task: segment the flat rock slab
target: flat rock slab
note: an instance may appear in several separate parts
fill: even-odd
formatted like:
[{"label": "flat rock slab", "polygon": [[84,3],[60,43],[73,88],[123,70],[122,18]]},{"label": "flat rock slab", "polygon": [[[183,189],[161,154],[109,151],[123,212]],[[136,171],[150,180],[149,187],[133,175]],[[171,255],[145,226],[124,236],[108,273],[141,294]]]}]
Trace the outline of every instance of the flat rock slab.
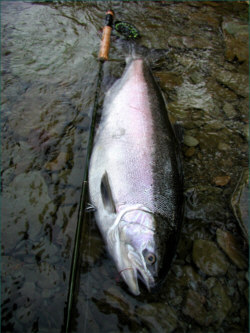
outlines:
[{"label": "flat rock slab", "polygon": [[197,292],[193,290],[189,289],[186,296],[186,302],[183,309],[183,313],[194,319],[196,322],[203,326],[209,326],[213,320],[211,314],[206,310],[205,305],[205,301],[206,303],[205,297],[201,295]]},{"label": "flat rock slab", "polygon": [[239,269],[246,269],[248,265],[247,264],[247,260],[241,250],[239,245],[233,235],[227,231],[224,231],[220,229],[217,229],[216,233],[217,239],[217,241],[219,245],[232,261]]},{"label": "flat rock slab", "polygon": [[208,275],[213,276],[225,275],[229,267],[229,263],[226,258],[224,254],[222,253],[214,242],[200,239],[194,241],[193,248],[192,257],[193,255],[193,260],[196,265],[200,270]]},{"label": "flat rock slab", "polygon": [[178,317],[176,311],[168,305],[160,303],[153,303],[149,304],[146,304],[140,307],[137,312],[138,314],[146,324],[146,325],[150,327],[152,332],[160,332],[158,333],[164,332],[169,333],[173,332],[176,328],[178,323]]}]

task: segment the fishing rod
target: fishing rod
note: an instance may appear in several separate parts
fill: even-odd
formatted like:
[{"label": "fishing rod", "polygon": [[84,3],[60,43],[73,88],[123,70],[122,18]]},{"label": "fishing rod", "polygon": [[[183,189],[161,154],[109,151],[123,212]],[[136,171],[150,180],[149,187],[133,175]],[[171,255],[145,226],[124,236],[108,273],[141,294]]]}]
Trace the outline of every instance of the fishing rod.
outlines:
[{"label": "fishing rod", "polygon": [[71,268],[69,283],[69,288],[67,301],[66,316],[66,325],[65,332],[68,333],[70,332],[70,328],[71,318],[76,280],[78,263],[79,261],[79,252],[81,240],[82,228],[84,220],[84,216],[87,196],[88,172],[90,157],[93,145],[94,136],[96,120],[98,105],[98,101],[99,93],[101,85],[103,73],[103,65],[106,60],[108,60],[108,57],[110,45],[110,38],[113,25],[113,20],[114,12],[111,10],[107,10],[105,18],[105,25],[104,25],[100,49],[98,58],[99,60],[99,67],[97,84],[95,94],[94,105],[92,111],[91,118],[91,122],[86,153],[83,180],[81,192],[80,203],[78,214],[77,224],[74,245]]}]

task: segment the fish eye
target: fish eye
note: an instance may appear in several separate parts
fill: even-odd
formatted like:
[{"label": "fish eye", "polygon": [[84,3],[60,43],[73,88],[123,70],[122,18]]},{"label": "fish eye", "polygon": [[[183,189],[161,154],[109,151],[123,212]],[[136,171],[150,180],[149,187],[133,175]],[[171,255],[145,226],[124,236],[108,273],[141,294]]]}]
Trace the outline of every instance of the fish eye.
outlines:
[{"label": "fish eye", "polygon": [[148,253],[145,257],[147,264],[150,264],[151,265],[155,263],[156,261],[156,256],[152,253]]}]

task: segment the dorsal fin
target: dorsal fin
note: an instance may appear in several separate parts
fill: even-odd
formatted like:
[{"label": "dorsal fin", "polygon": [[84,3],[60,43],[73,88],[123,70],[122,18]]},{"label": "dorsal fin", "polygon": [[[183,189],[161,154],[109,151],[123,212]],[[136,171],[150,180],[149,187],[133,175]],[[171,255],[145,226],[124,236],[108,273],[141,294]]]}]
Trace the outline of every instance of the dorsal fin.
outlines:
[{"label": "dorsal fin", "polygon": [[104,175],[102,177],[101,183],[100,187],[103,204],[105,208],[106,209],[111,213],[116,213],[115,203],[114,202],[110,185],[107,172],[105,171]]}]

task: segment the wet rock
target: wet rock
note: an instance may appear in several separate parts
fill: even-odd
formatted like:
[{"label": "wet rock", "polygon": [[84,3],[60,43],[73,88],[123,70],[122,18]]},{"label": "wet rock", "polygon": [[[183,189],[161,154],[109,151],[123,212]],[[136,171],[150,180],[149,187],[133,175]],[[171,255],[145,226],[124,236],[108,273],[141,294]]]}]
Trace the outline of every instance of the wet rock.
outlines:
[{"label": "wet rock", "polygon": [[37,314],[36,313],[31,307],[26,308],[24,307],[20,307],[16,312],[16,317],[19,322],[23,324],[27,324],[33,321],[35,318]]},{"label": "wet rock", "polygon": [[171,301],[171,305],[176,306],[180,305],[182,303],[183,299],[183,297],[179,295],[180,296],[177,296],[173,299]]},{"label": "wet rock", "polygon": [[25,282],[20,290],[20,292],[23,296],[27,297],[30,301],[31,302],[39,298],[39,294],[38,293],[36,290],[34,282]]},{"label": "wet rock", "polygon": [[105,290],[104,289],[104,293],[108,302],[113,308],[122,309],[122,310],[125,315],[129,315],[132,313],[132,309],[130,309],[129,303],[126,299],[122,293],[117,287],[112,286]]},{"label": "wet rock", "polygon": [[35,281],[38,287],[42,289],[52,289],[57,287],[60,280],[59,275],[57,271],[54,266],[49,264],[45,262],[42,262],[38,268],[34,269],[32,281]]},{"label": "wet rock", "polygon": [[88,320],[81,320],[81,316],[79,319],[78,317],[77,327],[79,332],[85,332],[83,331],[90,332],[97,332],[99,333],[101,331],[96,321],[97,318],[92,314],[92,311],[89,311],[88,306],[89,306],[87,302],[86,301],[85,296],[80,292],[77,303],[76,304],[78,313],[88,313],[88,317],[87,315]]},{"label": "wet rock", "polygon": [[214,130],[218,130],[224,127],[223,124],[216,119],[214,120],[212,120],[207,123],[204,127],[205,130],[208,131]]},{"label": "wet rock", "polygon": [[39,241],[40,242],[34,243],[33,247],[32,245],[32,250],[31,252],[35,258],[37,262],[41,262],[45,261],[51,264],[53,264],[59,261],[60,259],[59,251],[59,247],[50,242],[48,239],[44,238]]},{"label": "wet rock", "polygon": [[188,316],[195,320],[197,323],[203,326],[209,326],[212,321],[212,315],[206,310],[205,305],[206,301],[205,297],[201,295],[197,292],[193,290],[189,289],[186,296],[186,301],[183,309],[183,313]]},{"label": "wet rock", "polygon": [[[61,306],[65,304],[65,297],[67,297],[67,294],[63,292],[56,292],[53,297],[49,300],[43,300],[43,307],[45,307],[47,311],[44,311],[45,316],[44,321],[41,315],[41,317],[39,315],[39,319],[41,318],[41,322],[43,323],[48,322],[50,326],[49,330],[47,327],[47,331],[60,330],[61,326],[64,321],[64,308],[65,307]],[[41,329],[42,333],[46,331],[46,329],[44,330]],[[56,330],[55,327],[59,327]],[[50,315],[53,314],[53,316]]]},{"label": "wet rock", "polygon": [[232,61],[236,59],[241,62],[246,61],[248,61],[249,54],[248,49],[248,28],[247,24],[243,24],[239,22],[235,21],[224,21],[222,25],[223,32],[226,45],[226,51],[225,55],[227,60]]},{"label": "wet rock", "polygon": [[2,184],[2,190],[4,191],[6,187],[8,187],[11,182],[12,182],[15,177],[15,171],[14,167],[10,167],[12,168],[9,168],[2,172],[2,178],[1,176]]},{"label": "wet rock", "polygon": [[239,110],[240,116],[241,114],[242,120],[243,122],[248,125],[249,123],[248,119],[249,113],[249,103],[248,99],[241,99],[237,104]]},{"label": "wet rock", "polygon": [[228,144],[221,142],[218,144],[218,150],[223,151],[229,151],[231,148]]},{"label": "wet rock", "polygon": [[195,150],[196,151],[194,147],[192,147],[188,148],[185,152],[185,156],[187,157],[191,157],[195,154]]},{"label": "wet rock", "polygon": [[[82,159],[82,163],[81,167],[74,166],[68,176],[67,180],[67,184],[75,187],[80,188],[82,184],[84,169],[83,171],[83,166],[84,164]],[[62,172],[62,176],[63,178],[63,174]]]},{"label": "wet rock", "polygon": [[[186,110],[181,106],[183,105],[176,103],[178,102],[172,102],[168,104],[168,110],[170,114],[170,116],[173,114],[178,116],[178,119],[186,119],[187,115],[187,114]],[[175,120],[176,122],[176,119]]]},{"label": "wet rock", "polygon": [[213,309],[212,313],[213,317],[213,320],[219,327],[223,321],[226,317],[230,310],[232,306],[232,303],[226,292],[224,288],[221,284],[220,282],[216,281],[215,285],[212,287],[211,292],[211,296],[210,300],[212,309]]},{"label": "wet rock", "polygon": [[244,324],[244,327],[247,327],[249,322],[249,313],[247,308],[244,308],[240,310],[240,314],[242,327]]},{"label": "wet rock", "polygon": [[[207,185],[196,185],[195,189],[190,188],[187,190],[191,192],[187,193],[188,197],[189,196],[186,215],[191,220],[190,227],[188,227],[189,237],[194,240],[195,239],[212,239],[211,234],[208,228],[207,223],[209,220],[209,223],[213,223],[214,219],[224,219],[225,217],[226,210],[221,208],[221,197],[223,189],[215,186]],[[208,184],[208,180],[210,169],[208,169],[208,174],[203,175],[205,170],[202,170],[202,179]],[[205,157],[201,156],[201,161]]]},{"label": "wet rock", "polygon": [[245,276],[246,272],[244,271],[239,271],[237,274],[237,278],[240,280],[245,280],[246,278],[246,274]]},{"label": "wet rock", "polygon": [[89,251],[88,262],[93,265],[99,260],[106,249],[105,250],[105,245],[103,239],[99,236],[92,235],[90,239],[85,241],[87,241],[90,243],[89,247]]},{"label": "wet rock", "polygon": [[[61,191],[62,195],[63,194],[60,201],[59,202],[59,206],[73,206],[78,205],[80,201],[81,189],[77,188],[68,187]],[[52,194],[54,189],[55,191],[55,188],[56,187],[52,186],[51,190]]]},{"label": "wet rock", "polygon": [[235,278],[237,275],[237,269],[236,265],[232,264],[229,267],[227,274],[227,275],[229,278],[228,284],[231,286],[232,286],[236,287],[236,283]]},{"label": "wet rock", "polygon": [[35,256],[32,250],[33,246],[33,241],[31,241],[27,239],[24,239],[20,241],[14,249],[13,252],[17,258],[21,259],[24,263],[28,263],[35,264],[36,261]]},{"label": "wet rock", "polygon": [[56,158],[50,162],[49,162],[45,164],[45,169],[52,171],[58,171],[65,167],[67,161],[69,157],[69,154],[66,152],[60,152]]},{"label": "wet rock", "polygon": [[217,229],[216,233],[217,239],[218,244],[238,268],[242,269],[246,269],[247,267],[247,261],[243,253],[241,252],[240,247],[233,235],[227,231],[224,231],[220,229]]},{"label": "wet rock", "polygon": [[207,49],[212,48],[212,46],[211,42],[208,38],[204,38],[200,36],[195,36],[194,38],[190,37],[184,37],[183,39],[183,43],[186,48],[191,49]]},{"label": "wet rock", "polygon": [[201,73],[196,71],[194,72],[190,75],[190,79],[193,84],[198,84],[202,82],[203,80],[204,82],[204,79]]},{"label": "wet rock", "polygon": [[195,61],[192,57],[188,57],[187,55],[182,56],[184,55],[178,54],[176,53],[174,56],[174,58],[179,64],[188,69],[191,68],[198,69],[199,67],[197,63],[197,61]]},{"label": "wet rock", "polygon": [[239,290],[241,294],[244,294],[245,289],[246,291],[247,286],[248,286],[246,282],[242,280],[239,280],[237,283]]},{"label": "wet rock", "polygon": [[229,34],[234,36],[238,36],[242,34],[244,34],[244,35],[248,33],[248,26],[237,21],[224,21],[222,25],[223,31]]},{"label": "wet rock", "polygon": [[185,135],[184,138],[183,142],[186,146],[193,147],[197,146],[199,143],[199,141],[195,138],[189,135]]},{"label": "wet rock", "polygon": [[236,289],[232,286],[227,286],[227,295],[230,296],[234,296],[234,293],[235,295]]},{"label": "wet rock", "polygon": [[168,40],[168,45],[171,47],[178,48],[182,48],[184,47],[182,37],[180,36],[171,36]]},{"label": "wet rock", "polygon": [[208,112],[210,114],[214,110],[216,106],[215,107],[214,101],[211,95],[207,89],[204,82],[195,85],[189,82],[189,80],[184,80],[183,84],[178,88],[177,93],[177,99],[176,103],[183,109],[187,112],[191,110],[193,117],[197,117],[198,116],[200,120],[204,120],[204,113]]},{"label": "wet rock", "polygon": [[216,281],[217,281],[215,277],[212,277],[208,278],[205,282],[205,283],[208,289],[210,289],[215,285]]},{"label": "wet rock", "polygon": [[[34,132],[34,128],[38,130],[39,134],[37,137],[38,140],[36,145],[43,144],[50,141],[53,138],[61,134],[64,128],[67,115],[67,112],[62,112],[62,109],[65,110],[65,104],[63,100],[56,100],[54,94],[53,88],[44,86],[45,87],[36,87],[29,89],[24,93],[20,102],[15,104],[15,112],[12,113],[9,118],[9,126],[14,130],[16,134],[23,138],[28,138]],[[44,90],[42,95],[40,90]],[[40,124],[38,129],[38,124]]]},{"label": "wet rock", "polygon": [[227,176],[218,176],[214,178],[213,179],[213,183],[218,186],[226,186],[229,182],[231,178],[232,177],[225,175]]},{"label": "wet rock", "polygon": [[238,39],[227,36],[225,38],[226,46],[226,50],[225,55],[226,59],[230,61],[237,60],[240,62],[248,61],[249,52],[248,50],[247,43],[244,42]]},{"label": "wet rock", "polygon": [[1,275],[2,277],[2,281],[3,283],[6,279],[7,280],[11,283],[13,283],[15,280],[18,281],[22,282],[24,280],[23,263],[23,262],[11,256],[3,256],[2,254],[1,259],[1,265],[2,271]]},{"label": "wet rock", "polygon": [[198,284],[201,282],[201,278],[199,274],[195,271],[193,267],[189,265],[182,266],[180,266],[178,267],[178,271],[173,267],[176,277],[176,279],[181,286],[196,289]]},{"label": "wet rock", "polygon": [[149,329],[153,332],[158,332],[160,333],[164,331],[164,332],[168,333],[172,332],[176,329],[178,321],[178,317],[176,312],[170,306],[163,303],[152,303],[150,304],[145,304],[139,307],[137,311],[137,314]]},{"label": "wet rock", "polygon": [[49,298],[53,295],[53,291],[50,289],[44,289],[41,294],[44,299]]},{"label": "wet rock", "polygon": [[155,76],[160,79],[161,87],[165,88],[167,90],[172,89],[176,87],[181,85],[183,82],[183,78],[180,76],[174,73],[170,72],[166,73],[162,72],[157,72],[159,73],[154,73]]},{"label": "wet rock", "polygon": [[83,171],[84,163],[83,159],[80,159],[82,163],[80,167],[71,160],[66,160],[69,164],[74,163],[74,164],[72,168],[68,165],[67,168],[63,168],[57,172],[56,172],[52,174],[52,182],[57,185],[66,186],[73,186],[79,188],[80,188],[82,183],[84,170]]},{"label": "wet rock", "polygon": [[247,302],[249,302],[249,288],[246,288],[244,292],[244,295]]},{"label": "wet rock", "polygon": [[34,171],[27,174],[21,174],[16,177],[11,184],[5,191],[2,200],[2,213],[5,217],[5,222],[2,228],[2,235],[4,251],[8,251],[14,248],[18,242],[24,238],[26,239],[37,240],[43,225],[50,220],[55,208],[48,194],[48,188],[40,172]]},{"label": "wet rock", "polygon": [[[35,157],[35,156],[34,152],[29,144],[23,141],[19,141],[12,145],[8,144],[4,142],[2,148],[5,153],[3,156],[2,162],[2,166],[8,168],[4,174],[2,176],[3,181],[9,184],[8,179],[9,173],[8,175],[8,170],[12,170],[14,175],[16,176],[29,170],[32,163]],[[4,159],[7,158],[6,160]],[[10,167],[11,164],[11,169]],[[7,180],[6,178],[7,175]]]},{"label": "wet rock", "polygon": [[241,173],[241,174],[240,178],[232,195],[231,200],[231,205],[235,216],[240,226],[247,241],[248,243],[248,193],[249,183],[248,168]]},{"label": "wet rock", "polygon": [[249,137],[249,125],[247,124],[243,126],[242,132],[246,140],[248,141]]},{"label": "wet rock", "polygon": [[230,89],[232,89],[236,94],[241,96],[244,97],[248,97],[249,92],[248,83],[248,75],[233,72],[222,69],[217,68],[214,72],[213,75],[218,82],[221,83]]},{"label": "wet rock", "polygon": [[211,41],[206,38],[204,38],[196,36],[196,38],[194,38],[186,36],[171,36],[168,40],[168,45],[172,47],[179,48],[196,49],[206,49],[211,48]]},{"label": "wet rock", "polygon": [[[216,81],[216,78],[210,78],[209,80],[208,78],[206,85],[208,89],[208,90],[215,99],[219,98],[223,100],[224,101],[232,102],[237,100],[237,96],[236,93],[227,87],[223,85]],[[218,112],[218,116],[220,116],[221,112],[222,111]]]},{"label": "wet rock", "polygon": [[[204,7],[204,11],[200,11],[200,10],[195,13],[195,12],[192,13],[189,18],[192,23],[192,24],[197,25],[200,27],[203,26],[208,27],[209,25],[209,31],[211,27],[213,29],[218,29],[219,25],[219,19],[215,12],[214,12],[212,8],[210,8],[206,7],[205,9]],[[197,6],[195,5],[200,3],[193,2],[187,3],[192,6],[192,5]]]},{"label": "wet rock", "polygon": [[225,103],[223,107],[223,111],[224,111],[228,118],[232,118],[236,116],[237,114],[237,113],[232,104],[228,103]]},{"label": "wet rock", "polygon": [[27,135],[27,141],[32,148],[32,150],[38,154],[45,153],[49,149],[51,152],[51,148],[56,145],[56,144],[58,140],[58,136],[54,133],[50,133],[41,127],[37,127],[39,128],[34,128],[30,130],[30,131]]},{"label": "wet rock", "polygon": [[209,275],[214,276],[221,275],[225,275],[228,269],[229,264],[224,255],[218,248],[214,242],[200,239],[194,241],[192,254],[193,260],[197,267],[203,272]]},{"label": "wet rock", "polygon": [[55,235],[55,243],[60,244],[61,248],[63,249],[62,252],[62,256],[66,258],[70,256],[71,254],[73,243],[76,228],[78,209],[77,211],[77,206],[73,206],[69,205],[70,206],[62,206],[58,209],[57,214],[56,225],[55,225],[57,229],[57,235]]}]

